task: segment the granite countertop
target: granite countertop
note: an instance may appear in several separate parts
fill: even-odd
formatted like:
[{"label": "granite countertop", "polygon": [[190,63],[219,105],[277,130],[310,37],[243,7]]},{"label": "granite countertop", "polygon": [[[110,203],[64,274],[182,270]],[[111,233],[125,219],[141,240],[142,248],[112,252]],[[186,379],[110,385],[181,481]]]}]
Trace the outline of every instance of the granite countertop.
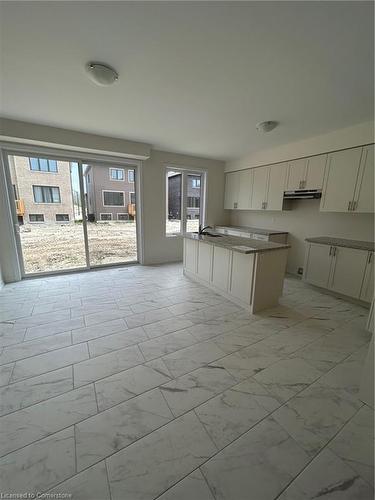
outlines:
[{"label": "granite countertop", "polygon": [[288,232],[284,231],[271,230],[252,227],[246,226],[220,225],[216,225],[215,228],[219,228],[230,229],[238,230],[244,232],[267,235],[286,234],[288,234]]},{"label": "granite countertop", "polygon": [[374,251],[374,242],[363,241],[346,239],[340,238],[329,237],[323,236],[325,237],[316,237],[306,238],[306,241],[314,243],[329,245],[335,246],[344,247],[369,251]]},{"label": "granite countertop", "polygon": [[[245,254],[256,253],[290,248],[290,245],[257,240],[250,238],[245,238],[234,236],[225,236],[221,235],[218,237],[214,237],[206,235],[201,235],[194,233],[184,233],[182,237],[186,238],[196,240],[222,247]],[[215,234],[220,234],[215,232],[211,232]]]}]

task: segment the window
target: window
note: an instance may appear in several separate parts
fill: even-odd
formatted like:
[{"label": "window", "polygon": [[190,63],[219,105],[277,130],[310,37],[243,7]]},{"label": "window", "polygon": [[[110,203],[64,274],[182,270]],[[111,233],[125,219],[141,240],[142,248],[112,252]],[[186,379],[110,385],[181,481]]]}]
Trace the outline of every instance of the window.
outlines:
[{"label": "window", "polygon": [[135,204],[135,192],[129,192],[129,200],[130,204]]},{"label": "window", "polygon": [[117,213],[117,219],[118,221],[122,221],[129,220],[129,214],[125,213]]},{"label": "window", "polygon": [[187,207],[192,208],[199,208],[200,206],[200,198],[198,197],[194,197],[188,196],[187,199]]},{"label": "window", "polygon": [[[166,235],[172,235],[187,231],[189,232],[198,231],[200,222],[203,225],[203,212],[200,208],[203,206],[202,199],[204,194],[202,188],[201,180],[205,174],[200,174],[192,173],[183,170],[167,169],[166,176]],[[194,186],[194,191],[191,190]]]},{"label": "window", "polygon": [[124,206],[124,192],[120,191],[103,191],[103,205],[106,206]]},{"label": "window", "polygon": [[43,186],[33,186],[34,202],[37,203],[61,203],[60,192],[59,187]]},{"label": "window", "polygon": [[111,180],[122,181],[124,180],[124,171],[123,169],[111,168],[109,169],[110,173],[110,178]]},{"label": "window", "polygon": [[134,183],[135,173],[135,171],[133,170],[128,170],[128,182],[130,183]]},{"label": "window", "polygon": [[69,222],[69,215],[67,214],[56,214],[56,222]]},{"label": "window", "polygon": [[49,172],[54,172],[56,173],[58,171],[57,166],[57,162],[56,160],[52,160],[39,158],[29,158],[30,170],[34,171]]},{"label": "window", "polygon": [[103,221],[111,221],[112,219],[112,213],[101,213],[100,216],[100,220]]},{"label": "window", "polygon": [[29,214],[29,222],[31,223],[40,222],[44,222],[44,214]]}]

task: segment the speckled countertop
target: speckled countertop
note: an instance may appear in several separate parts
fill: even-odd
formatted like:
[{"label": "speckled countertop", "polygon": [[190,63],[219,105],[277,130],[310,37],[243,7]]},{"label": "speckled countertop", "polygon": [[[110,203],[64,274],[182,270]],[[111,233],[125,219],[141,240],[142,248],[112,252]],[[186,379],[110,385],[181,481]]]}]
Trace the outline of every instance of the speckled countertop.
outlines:
[{"label": "speckled countertop", "polygon": [[[215,237],[204,235],[199,235],[195,233],[184,233],[182,237],[186,238],[196,240],[222,247],[245,254],[256,253],[290,248],[290,245],[257,240],[250,238],[245,238],[233,236],[228,236],[220,235],[219,237]],[[219,234],[212,231],[213,234]]]},{"label": "speckled countertop", "polygon": [[324,237],[316,237],[306,238],[306,241],[314,243],[321,244],[336,246],[345,247],[369,251],[374,251],[374,246],[375,248],[374,242],[354,240],[338,238],[330,237],[322,236]]},{"label": "speckled countertop", "polygon": [[287,234],[289,233],[285,231],[270,230],[246,226],[220,225],[216,225],[215,228],[228,229],[238,230],[239,231],[252,233],[266,235]]}]

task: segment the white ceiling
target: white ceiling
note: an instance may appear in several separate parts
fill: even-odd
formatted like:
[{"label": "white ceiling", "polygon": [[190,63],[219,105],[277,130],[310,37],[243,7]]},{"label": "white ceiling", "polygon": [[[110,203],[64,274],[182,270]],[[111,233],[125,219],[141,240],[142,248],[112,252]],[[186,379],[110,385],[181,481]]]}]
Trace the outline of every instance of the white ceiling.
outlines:
[{"label": "white ceiling", "polygon": [[[373,2],[306,2],[150,2],[2,2],[2,115],[11,118],[151,143],[156,148],[222,159],[236,158],[248,153],[369,120],[373,113]],[[111,87],[98,87],[88,80],[83,68],[89,60],[101,61],[113,65],[120,75],[119,81]],[[257,121],[280,120],[280,126],[269,134],[261,135],[254,129]]]}]

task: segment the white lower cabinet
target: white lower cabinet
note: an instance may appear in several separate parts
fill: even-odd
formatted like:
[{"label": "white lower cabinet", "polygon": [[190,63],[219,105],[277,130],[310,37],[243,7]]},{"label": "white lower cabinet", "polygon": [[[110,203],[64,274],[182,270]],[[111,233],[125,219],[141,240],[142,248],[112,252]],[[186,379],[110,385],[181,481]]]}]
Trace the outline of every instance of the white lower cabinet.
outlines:
[{"label": "white lower cabinet", "polygon": [[224,291],[228,291],[228,281],[230,266],[230,261],[231,253],[228,249],[214,245],[213,249],[212,272],[212,284],[216,287]]},{"label": "white lower cabinet", "polygon": [[307,247],[305,263],[304,281],[323,288],[326,288],[337,293],[368,302],[372,301],[373,293],[373,252],[345,247],[333,246],[323,244],[309,243]]},{"label": "white lower cabinet", "polygon": [[186,270],[195,274],[197,273],[197,262],[198,246],[198,242],[190,239],[184,239],[184,267]]},{"label": "white lower cabinet", "polygon": [[200,278],[205,281],[209,282],[211,278],[211,265],[213,246],[207,243],[199,242],[198,245],[198,256],[197,273]]},{"label": "white lower cabinet", "polygon": [[356,298],[359,298],[368,256],[368,252],[366,251],[342,247],[333,247],[332,253],[333,263],[329,288],[338,293]]},{"label": "white lower cabinet", "polygon": [[304,268],[304,280],[312,284],[320,287],[327,288],[329,279],[332,261],[331,254],[332,251],[330,246],[319,244],[309,244],[307,248],[306,260]]},{"label": "white lower cabinet", "polygon": [[373,300],[374,292],[374,256],[373,252],[368,252],[366,268],[364,277],[361,290],[360,299],[366,302],[370,302]]},{"label": "white lower cabinet", "polygon": [[255,254],[245,254],[234,252],[233,251],[231,272],[230,289],[230,293],[242,301],[248,304],[250,303],[252,294],[252,288],[254,268],[254,262]]}]

